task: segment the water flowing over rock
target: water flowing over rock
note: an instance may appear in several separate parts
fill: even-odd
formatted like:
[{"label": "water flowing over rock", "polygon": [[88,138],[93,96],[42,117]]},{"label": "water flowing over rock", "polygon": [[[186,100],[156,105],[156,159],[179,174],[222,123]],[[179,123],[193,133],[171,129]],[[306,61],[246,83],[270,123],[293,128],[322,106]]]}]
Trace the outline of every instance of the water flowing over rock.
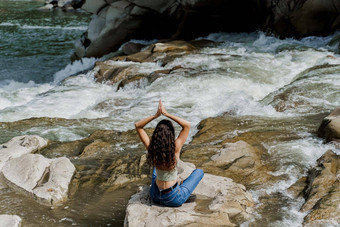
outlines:
[{"label": "water flowing over rock", "polygon": [[3,149],[0,149],[1,161],[0,181],[3,187],[5,185],[16,191],[29,195],[35,198],[41,203],[51,205],[57,205],[67,200],[68,188],[76,168],[67,158],[63,157],[55,159],[48,159],[38,154],[30,154],[47,145],[47,141],[40,137],[36,136],[22,136],[20,137],[16,137],[7,143],[1,145]]},{"label": "water flowing over rock", "polygon": [[20,217],[16,215],[8,215],[0,214],[0,223],[2,227],[20,227],[22,223],[22,221]]},{"label": "water flowing over rock", "polygon": [[327,141],[326,142],[334,141],[332,140],[340,142],[340,107],[337,107],[337,108],[333,110],[331,114],[324,118],[319,127],[318,132],[318,136],[323,138]]},{"label": "water flowing over rock", "polygon": [[302,178],[288,189],[296,196],[302,196],[305,198],[305,202],[300,210],[304,212],[308,211],[307,215],[304,219],[304,226],[316,226],[331,225],[336,223],[340,223],[340,178],[339,180],[340,172],[340,157],[330,150],[317,160],[317,166],[310,170],[309,171],[307,177]]},{"label": "water flowing over rock", "polygon": [[[142,191],[132,196],[127,207],[124,226],[134,227],[141,226],[198,226],[202,225],[217,226],[235,226],[252,217],[251,214],[253,210],[254,203],[250,194],[243,185],[234,183],[231,179],[209,174],[205,174],[203,178],[193,193],[197,196],[196,201],[191,203],[184,203],[181,207],[175,208],[164,207],[153,203],[149,196],[149,187],[145,187]],[[194,170],[195,166],[190,163],[179,162],[179,177],[184,180]]]},{"label": "water flowing over rock", "polygon": [[[193,162],[195,164],[206,172],[222,176],[231,178],[236,182],[244,185],[248,188],[261,188],[271,185],[279,179],[274,176],[267,173],[273,171],[274,167],[270,165],[265,165],[264,159],[266,151],[261,145],[261,143],[275,137],[275,135],[281,135],[284,133],[278,129],[271,132],[248,132],[247,127],[255,127],[256,124],[269,124],[261,119],[255,124],[255,121],[249,122],[246,120],[237,120],[227,115],[219,117],[204,119],[198,127],[199,131],[192,140],[191,144],[186,147],[181,158],[185,161]],[[286,136],[292,136],[287,133]],[[235,135],[235,130],[238,131]]]},{"label": "water flowing over rock", "polygon": [[123,43],[133,39],[163,39],[167,40],[182,39],[188,40],[215,32],[248,32],[262,30],[283,37],[288,37],[292,36],[301,37],[313,35],[328,35],[340,28],[340,2],[335,0],[298,0],[270,1],[266,0],[256,1],[249,0],[243,1],[230,1],[218,0],[214,1],[202,0],[186,1],[188,0],[173,1],[161,0],[157,1],[141,0],[125,0],[121,1],[113,0],[85,0],[75,5],[93,14],[88,30],[76,43],[76,50],[72,58],[73,60],[85,57],[100,57],[118,49]]},{"label": "water flowing over rock", "polygon": [[[197,50],[196,46],[184,41],[173,41],[166,43],[158,43],[150,45],[142,51],[126,56],[120,56],[101,62],[96,62],[95,68],[93,70],[96,81],[101,83],[114,84],[119,83],[117,89],[123,88],[123,87],[132,82],[138,82],[145,78],[150,83],[151,83],[161,76],[167,75],[175,71],[182,70],[187,70],[180,66],[176,66],[169,68],[163,68],[159,69],[158,65],[165,66],[178,57],[184,56]],[[148,71],[140,69],[140,63],[145,62],[155,63],[156,70]]]}]

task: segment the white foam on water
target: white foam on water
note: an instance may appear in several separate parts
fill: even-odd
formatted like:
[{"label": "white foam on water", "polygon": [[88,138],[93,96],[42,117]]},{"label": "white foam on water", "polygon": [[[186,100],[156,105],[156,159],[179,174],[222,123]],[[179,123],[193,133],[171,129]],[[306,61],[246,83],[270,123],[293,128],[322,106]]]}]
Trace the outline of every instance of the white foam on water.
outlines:
[{"label": "white foam on water", "polygon": [[[51,88],[51,86],[47,84],[42,85],[36,84],[32,81],[28,82],[29,83],[24,83],[13,81],[7,81],[7,82],[0,85],[0,111],[5,109],[8,108],[14,108],[18,106],[24,105],[35,99],[34,98],[38,95],[47,91]],[[0,115],[0,121],[6,121],[6,119],[2,119],[1,114]]]},{"label": "white foam on water", "polygon": [[[276,159],[276,163],[280,163],[275,172],[268,173],[277,176],[283,175],[289,178],[286,180],[281,180],[273,185],[256,190],[251,191],[255,202],[260,204],[260,198],[263,196],[270,195],[274,193],[281,193],[288,198],[292,198],[287,189],[299,179],[306,174],[307,170],[316,166],[316,162],[326,151],[331,150],[338,154],[340,151],[334,144],[323,144],[323,140],[315,137],[309,133],[302,132],[299,134],[302,138],[297,140],[281,142],[274,142],[264,145],[268,150],[271,160],[267,160],[269,163]],[[303,219],[308,213],[299,211],[304,202],[303,198],[299,199],[294,198],[287,207],[281,207],[283,219],[280,221],[273,222],[270,226],[302,226]],[[334,223],[334,220],[323,220],[326,222]],[[250,224],[248,222],[244,224]]]},{"label": "white foam on water", "polygon": [[42,30],[40,29],[47,30],[45,29],[52,30],[79,30],[83,31],[87,30],[87,26],[69,26],[65,27],[59,26],[44,26],[28,25],[24,24],[22,25],[18,23],[4,22],[2,23],[0,23],[0,26],[12,27],[14,26],[18,27],[22,29],[28,29],[33,30],[37,29]]},{"label": "white foam on water", "polygon": [[235,47],[246,46],[249,48],[262,52],[273,52],[278,51],[280,47],[284,47],[301,48],[301,47],[308,48],[315,48],[315,49],[336,51],[339,45],[330,45],[330,43],[334,37],[340,34],[340,32],[324,37],[311,36],[303,38],[298,40],[291,38],[279,39],[275,37],[266,35],[262,32],[255,33],[213,33],[205,37],[197,38],[200,39],[206,39],[211,40],[217,42],[226,43],[227,45],[231,45]]},{"label": "white foam on water", "polygon": [[63,69],[59,71],[54,74],[54,83],[56,83],[60,82],[66,78],[68,77],[84,70],[87,70],[93,67],[97,59],[95,58],[81,58],[83,59],[79,60],[73,62],[69,64]]},{"label": "white foam on water", "polygon": [[288,207],[284,207],[280,209],[283,211],[283,217],[281,221],[276,221],[270,224],[269,226],[274,227],[288,227],[286,226],[293,227],[302,227],[302,225],[305,215],[306,217],[307,212],[300,212],[299,210],[300,208],[303,204],[304,200],[302,199],[297,199],[296,204]]}]

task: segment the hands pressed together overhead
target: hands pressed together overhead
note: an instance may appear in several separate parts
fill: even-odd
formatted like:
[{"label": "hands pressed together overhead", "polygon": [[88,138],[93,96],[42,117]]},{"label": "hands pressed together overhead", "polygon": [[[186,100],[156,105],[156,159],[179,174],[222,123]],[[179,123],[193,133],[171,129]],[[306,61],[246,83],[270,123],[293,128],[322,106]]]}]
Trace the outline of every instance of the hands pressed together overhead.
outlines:
[{"label": "hands pressed together overhead", "polygon": [[161,99],[160,98],[157,111],[156,116],[158,117],[162,115],[166,116],[167,114],[167,112],[165,108],[162,103]]}]

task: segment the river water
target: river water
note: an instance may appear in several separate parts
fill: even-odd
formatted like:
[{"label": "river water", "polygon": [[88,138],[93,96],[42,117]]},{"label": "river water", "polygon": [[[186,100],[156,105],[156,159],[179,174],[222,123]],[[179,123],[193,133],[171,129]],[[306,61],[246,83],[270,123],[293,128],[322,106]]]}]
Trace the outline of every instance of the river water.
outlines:
[{"label": "river water", "polygon": [[[25,134],[37,134],[48,139],[63,141],[71,141],[84,138],[97,129],[114,129],[120,131],[133,130],[133,122],[154,113],[157,106],[157,101],[161,98],[168,111],[187,119],[192,123],[191,138],[197,131],[196,126],[203,119],[220,115],[226,112],[236,117],[249,116],[280,120],[286,125],[287,119],[299,117],[307,117],[318,114],[327,114],[340,104],[340,57],[337,50],[340,37],[339,33],[326,37],[308,37],[301,40],[291,39],[281,40],[261,33],[221,34],[212,34],[204,38],[219,42],[219,46],[203,48],[199,53],[187,55],[165,66],[169,68],[177,65],[195,69],[194,73],[176,73],[158,79],[150,85],[146,83],[139,86],[131,84],[117,91],[117,85],[110,85],[95,83],[93,73],[83,71],[92,67],[97,59],[85,59],[70,64],[70,57],[73,51],[73,43],[87,28],[91,15],[81,12],[41,11],[37,9],[44,3],[37,1],[18,1],[0,0],[0,122],[10,124],[24,119],[45,117],[70,119],[71,124],[45,124],[27,125],[20,127],[2,127],[0,137],[1,144],[15,136]],[[263,144],[274,159],[279,159],[281,163],[274,175],[289,174],[291,177],[273,187],[251,192],[256,200],[263,193],[283,192],[303,174],[300,170],[306,170],[314,165],[316,160],[328,149],[332,149],[340,155],[340,151],[331,145],[324,144],[314,134],[320,122],[313,122],[314,127],[308,124],[299,128],[300,139],[291,141]],[[301,203],[297,202],[281,209],[283,217],[272,226],[301,226],[304,214],[297,211]],[[156,63],[134,63],[142,72],[150,72],[162,68]],[[297,163],[300,167],[299,172],[293,168]]]}]

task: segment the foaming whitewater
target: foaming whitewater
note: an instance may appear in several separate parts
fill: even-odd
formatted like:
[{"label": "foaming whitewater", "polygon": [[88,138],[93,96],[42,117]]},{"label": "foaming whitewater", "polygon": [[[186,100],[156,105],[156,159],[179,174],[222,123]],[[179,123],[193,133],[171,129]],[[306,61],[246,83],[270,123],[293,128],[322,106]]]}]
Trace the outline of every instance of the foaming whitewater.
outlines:
[{"label": "foaming whitewater", "polygon": [[[274,104],[262,101],[265,97],[294,82],[299,74],[305,70],[321,64],[336,64],[340,63],[339,57],[329,50],[320,48],[321,44],[327,43],[332,37],[309,39],[298,41],[292,39],[282,40],[266,36],[260,32],[251,34],[213,34],[206,38],[221,42],[218,46],[204,48],[200,53],[188,55],[177,59],[165,67],[169,68],[180,65],[185,68],[190,68],[194,69],[191,73],[179,72],[158,79],[150,85],[144,85],[136,86],[132,84],[115,92],[116,87],[95,83],[91,72],[66,79],[65,83],[57,84],[69,76],[88,69],[92,67],[96,59],[86,59],[70,64],[55,74],[53,83],[33,86],[29,82],[24,90],[0,93],[3,101],[0,117],[1,121],[14,121],[34,117],[56,117],[73,119],[82,118],[110,117],[112,119],[121,119],[112,124],[116,130],[127,130],[134,127],[131,123],[148,114],[152,114],[159,99],[163,100],[169,111],[187,118],[195,124],[208,117],[212,117],[226,112],[233,115],[250,115],[274,117],[281,117],[285,115],[293,116],[298,113],[293,110],[286,113],[276,112]],[[139,72],[148,73],[163,68],[153,63],[139,63],[113,62],[111,64],[134,64]],[[332,93],[336,93],[338,86],[338,72],[326,80],[334,84],[326,100],[329,107],[338,105],[338,99],[331,99]],[[302,51],[298,48],[280,50],[281,46],[288,44],[301,45]],[[96,105],[103,102],[116,104],[98,109]],[[323,91],[317,91],[321,100],[323,97]],[[28,98],[19,99],[29,93]],[[319,79],[315,76],[313,84]],[[308,84],[310,77],[303,84]]]}]

